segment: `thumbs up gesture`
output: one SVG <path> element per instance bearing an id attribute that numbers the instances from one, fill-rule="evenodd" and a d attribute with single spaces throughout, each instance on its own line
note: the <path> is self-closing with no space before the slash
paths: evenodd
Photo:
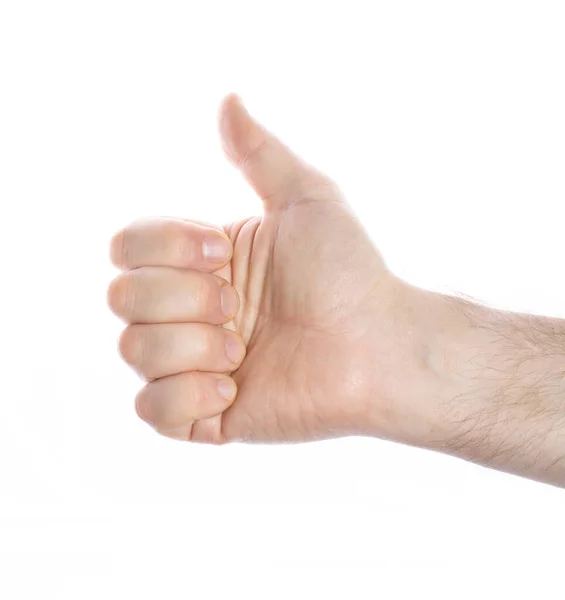
<path id="1" fill-rule="evenodd" d="M 113 311 L 129 323 L 119 341 L 121 355 L 147 382 L 136 398 L 137 413 L 163 435 L 184 440 L 215 443 L 235 441 L 264 442 L 303 441 L 346 435 L 373 435 L 410 441 L 420 422 L 413 423 L 409 382 L 420 379 L 420 343 L 414 323 L 414 299 L 420 293 L 392 275 L 334 182 L 290 151 L 281 141 L 250 116 L 235 94 L 224 99 L 219 118 L 224 150 L 229 160 L 237 167 L 263 203 L 263 214 L 222 226 L 181 219 L 156 219 L 137 221 L 116 234 L 111 243 L 111 260 L 124 271 L 109 285 L 108 302 Z"/>

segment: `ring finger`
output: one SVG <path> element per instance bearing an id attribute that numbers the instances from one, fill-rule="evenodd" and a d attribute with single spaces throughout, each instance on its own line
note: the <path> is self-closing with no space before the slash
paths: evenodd
<path id="1" fill-rule="evenodd" d="M 230 330 L 212 325 L 200 323 L 181 323 L 177 324 L 136 324 L 128 326 L 120 336 L 119 349 L 123 359 L 145 378 L 150 380 L 188 371 L 201 371 L 227 373 L 235 371 L 240 365 L 245 355 L 245 345 L 238 334 Z"/>

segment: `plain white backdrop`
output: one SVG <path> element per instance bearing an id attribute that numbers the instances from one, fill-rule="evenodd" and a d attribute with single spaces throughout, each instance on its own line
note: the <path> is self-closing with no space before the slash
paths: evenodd
<path id="1" fill-rule="evenodd" d="M 122 326 L 106 307 L 106 286 L 115 273 L 107 258 L 111 233 L 139 216 L 168 215 L 225 222 L 260 212 L 260 203 L 222 154 L 216 127 L 216 111 L 223 95 L 236 90 L 253 113 L 299 153 L 338 180 L 394 271 L 414 284 L 440 290 L 462 292 L 499 307 L 565 317 L 563 206 L 565 198 L 565 7 L 561 1 L 307 1 L 53 1 L 0 0 L 0 238 L 1 263 L 0 528 L 0 597 L 4 599 L 240 598 L 352 598 L 563 598 L 564 491 L 436 454 L 370 439 L 347 439 L 297 446 L 193 446 L 159 437 L 134 415 L 133 398 L 141 383 L 119 360 L 115 343 Z"/>

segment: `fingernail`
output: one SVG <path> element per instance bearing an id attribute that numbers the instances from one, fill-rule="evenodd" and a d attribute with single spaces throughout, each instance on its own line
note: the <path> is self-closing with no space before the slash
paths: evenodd
<path id="1" fill-rule="evenodd" d="M 241 342 L 231 336 L 227 338 L 225 347 L 226 349 L 226 354 L 230 361 L 235 363 L 239 362 L 243 354 L 243 350 Z"/>
<path id="2" fill-rule="evenodd" d="M 231 245 L 225 238 L 218 236 L 213 236 L 205 239 L 202 245 L 202 254 L 205 259 L 215 262 L 225 262 L 230 257 Z"/>
<path id="3" fill-rule="evenodd" d="M 227 400 L 231 400 L 235 397 L 237 390 L 236 384 L 230 379 L 220 379 L 217 383 L 217 388 L 219 393 L 223 398 Z"/>
<path id="4" fill-rule="evenodd" d="M 224 316 L 229 317 L 234 316 L 238 308 L 238 297 L 236 291 L 229 285 L 224 285 L 221 290 L 221 295 L 220 300 L 221 306 L 221 310 Z"/>

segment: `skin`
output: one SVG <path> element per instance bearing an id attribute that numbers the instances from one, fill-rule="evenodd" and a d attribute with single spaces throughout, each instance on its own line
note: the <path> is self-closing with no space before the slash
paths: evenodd
<path id="1" fill-rule="evenodd" d="M 565 330 L 562 320 L 499 311 L 464 300 L 415 288 L 392 274 L 335 183 L 324 174 L 304 162 L 248 114 L 238 97 L 230 94 L 222 103 L 219 119 L 224 150 L 263 202 L 263 214 L 221 227 L 191 220 L 160 218 L 136 221 L 115 235 L 111 242 L 111 261 L 123 271 L 108 287 L 108 306 L 128 324 L 119 341 L 120 354 L 147 382 L 136 398 L 137 414 L 163 435 L 177 439 L 219 444 L 229 442 L 301 442 L 348 435 L 374 436 L 449 453 L 490 466 L 558 485 L 565 485 L 565 359 L 562 352 Z"/>

